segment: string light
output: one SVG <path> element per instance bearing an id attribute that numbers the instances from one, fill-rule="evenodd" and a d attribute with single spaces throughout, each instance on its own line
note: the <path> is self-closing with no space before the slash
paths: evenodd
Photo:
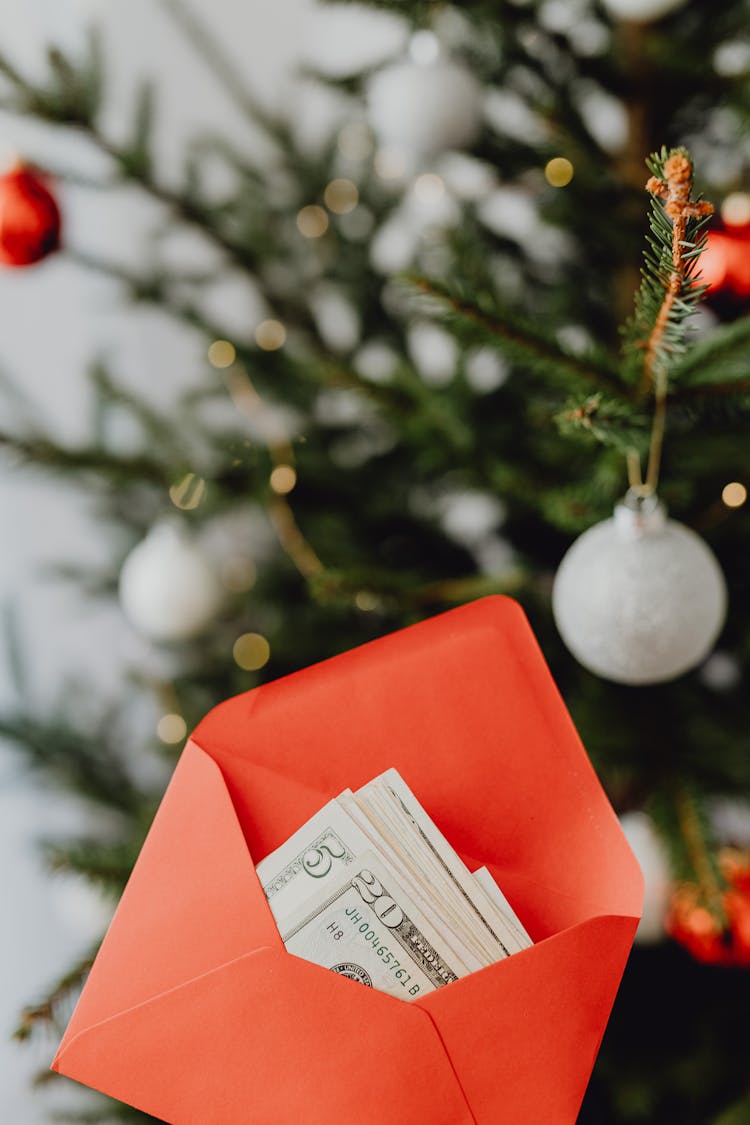
<path id="1" fill-rule="evenodd" d="M 721 206 L 721 218 L 728 226 L 743 226 L 750 223 L 750 195 L 743 192 L 731 192 L 724 200 Z"/>
<path id="2" fill-rule="evenodd" d="M 342 215 L 347 214 L 354 210 L 359 200 L 359 192 L 357 186 L 352 180 L 345 178 L 336 178 L 329 183 L 325 189 L 324 200 L 330 211 Z"/>
<path id="3" fill-rule="evenodd" d="M 567 186 L 573 178 L 574 172 L 574 167 L 571 161 L 563 157 L 555 157 L 548 162 L 544 171 L 545 177 L 550 185 L 557 188 L 561 188 Z"/>
<path id="4" fill-rule="evenodd" d="M 270 487 L 279 495 L 285 495 L 291 492 L 295 487 L 297 480 L 297 474 L 295 470 L 291 465 L 285 464 L 281 464 L 274 467 L 269 479 Z"/>
<path id="5" fill-rule="evenodd" d="M 184 718 L 179 713 L 169 713 L 162 716 L 157 723 L 157 736 L 164 743 L 168 745 L 178 744 L 184 739 L 187 732 L 187 725 Z"/>
<path id="6" fill-rule="evenodd" d="M 187 511 L 196 509 L 204 498 L 206 490 L 206 483 L 205 479 L 190 471 L 179 481 L 172 485 L 169 490 L 169 496 L 172 503 L 180 510 Z"/>
<path id="7" fill-rule="evenodd" d="M 237 665 L 245 671 L 257 671 L 266 665 L 270 657 L 270 646 L 268 640 L 259 633 L 246 633 L 237 638 L 233 647 L 233 657 Z"/>
<path id="8" fill-rule="evenodd" d="M 742 483 L 734 481 L 727 484 L 722 491 L 722 500 L 725 505 L 730 508 L 739 508 L 746 502 L 748 494 L 747 489 Z"/>
<path id="9" fill-rule="evenodd" d="M 212 341 L 207 353 L 209 362 L 214 368 L 223 369 L 229 367 L 236 361 L 236 350 L 232 343 L 223 339 Z"/>
<path id="10" fill-rule="evenodd" d="M 304 237 L 312 239 L 321 237 L 327 231 L 329 224 L 329 219 L 324 209 L 317 205 L 309 205 L 304 207 L 299 211 L 296 222 L 299 231 Z"/>
<path id="11" fill-rule="evenodd" d="M 255 331 L 255 339 L 256 343 L 262 350 L 271 351 L 278 350 L 285 344 L 287 336 L 285 327 L 280 321 L 273 319 L 266 319 L 259 324 Z"/>

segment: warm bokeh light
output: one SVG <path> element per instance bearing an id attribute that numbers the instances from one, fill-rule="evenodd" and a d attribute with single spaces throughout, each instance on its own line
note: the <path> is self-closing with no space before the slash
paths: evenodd
<path id="1" fill-rule="evenodd" d="M 741 482 L 730 482 L 722 489 L 722 501 L 728 507 L 733 508 L 737 508 L 741 506 L 746 502 L 748 494 L 747 489 Z"/>
<path id="2" fill-rule="evenodd" d="M 212 342 L 208 349 L 208 359 L 211 365 L 216 368 L 223 369 L 229 367 L 235 362 L 236 356 L 236 350 L 232 343 L 224 339 L 220 339 Z"/>
<path id="3" fill-rule="evenodd" d="M 370 591 L 366 590 L 360 590 L 355 596 L 355 603 L 358 609 L 365 612 L 370 612 L 377 608 L 378 602 L 377 596 Z"/>
<path id="4" fill-rule="evenodd" d="M 206 485 L 205 479 L 195 473 L 190 472 L 169 488 L 169 496 L 172 503 L 181 510 L 188 511 L 196 509 L 205 497 Z"/>
<path id="5" fill-rule="evenodd" d="M 573 178 L 574 172 L 574 167 L 569 159 L 562 157 L 555 157 L 548 162 L 544 171 L 545 177 L 550 185 L 557 188 L 561 188 L 567 186 Z"/>
<path id="6" fill-rule="evenodd" d="M 254 561 L 250 556 L 242 555 L 237 555 L 226 560 L 221 569 L 221 579 L 225 589 L 232 593 L 242 593 L 252 588 L 255 583 L 257 575 L 257 569 Z"/>
<path id="7" fill-rule="evenodd" d="M 434 203 L 441 199 L 445 193 L 445 184 L 441 177 L 433 173 L 425 173 L 417 177 L 414 183 L 413 189 L 415 197 L 421 202 L 426 203 Z"/>
<path id="8" fill-rule="evenodd" d="M 292 466 L 285 464 L 281 464 L 274 467 L 270 475 L 269 482 L 273 491 L 280 495 L 285 495 L 291 492 L 295 487 L 297 480 L 297 475 L 295 470 Z"/>
<path id="9" fill-rule="evenodd" d="M 297 215 L 297 228 L 304 237 L 312 239 L 321 237 L 327 231 L 329 224 L 328 216 L 323 208 L 317 205 L 309 205 L 302 208 Z"/>
<path id="10" fill-rule="evenodd" d="M 280 349 L 286 341 L 286 330 L 284 326 L 280 321 L 273 319 L 266 319 L 259 324 L 255 331 L 255 340 L 257 345 L 262 349 L 268 351 L 272 351 Z"/>
<path id="11" fill-rule="evenodd" d="M 162 716 L 157 723 L 157 735 L 162 742 L 168 745 L 172 745 L 180 743 L 185 737 L 187 733 L 187 725 L 185 720 L 179 713 L 169 713 Z"/>
<path id="12" fill-rule="evenodd" d="M 270 645 L 265 637 L 257 633 L 246 633 L 237 638 L 233 647 L 233 657 L 238 666 L 246 671 L 256 671 L 264 667 L 270 657 Z"/>
<path id="13" fill-rule="evenodd" d="M 721 205 L 720 211 L 723 222 L 730 226 L 742 226 L 750 224 L 750 194 L 742 192 L 732 192 L 726 197 Z"/>
<path id="14" fill-rule="evenodd" d="M 324 202 L 331 212 L 342 215 L 350 213 L 357 206 L 359 199 L 359 192 L 357 186 L 352 180 L 345 178 L 336 178 L 327 185 L 324 194 Z"/>

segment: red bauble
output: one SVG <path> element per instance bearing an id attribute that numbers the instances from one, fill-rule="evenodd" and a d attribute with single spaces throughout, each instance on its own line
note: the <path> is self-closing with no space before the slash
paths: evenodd
<path id="1" fill-rule="evenodd" d="M 29 265 L 40 260 L 58 248 L 60 241 L 60 213 L 55 199 L 39 175 L 29 168 L 19 165 L 0 177 L 0 262 L 13 267 Z"/>
<path id="2" fill-rule="evenodd" d="M 722 904 L 725 916 L 725 925 L 708 908 L 702 888 L 693 884 L 684 884 L 678 887 L 673 894 L 666 922 L 667 932 L 689 950 L 696 959 L 706 963 L 739 966 L 750 966 L 750 854 L 726 848 L 719 855 L 720 868 L 728 886 L 722 895 Z"/>
<path id="3" fill-rule="evenodd" d="M 706 245 L 700 259 L 700 281 L 709 286 L 709 290 L 716 293 L 725 291 L 739 298 L 750 298 L 750 223 L 740 226 L 728 225 L 722 229 L 711 230 L 708 235 Z"/>

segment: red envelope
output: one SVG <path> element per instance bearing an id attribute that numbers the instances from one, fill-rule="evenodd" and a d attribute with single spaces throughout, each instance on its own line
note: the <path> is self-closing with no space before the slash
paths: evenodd
<path id="1" fill-rule="evenodd" d="M 642 876 L 587 758 L 520 607 L 507 598 L 486 598 L 226 701 L 204 718 L 184 751 L 53 1064 L 56 1070 L 176 1125 L 326 1125 L 345 1120 L 364 1125 L 499 1125 L 567 1125 L 575 1121 L 640 915 Z M 407 1004 L 286 953 L 253 867 L 343 788 L 356 788 L 394 765 L 470 868 L 486 864 L 536 942 L 535 946 Z"/>

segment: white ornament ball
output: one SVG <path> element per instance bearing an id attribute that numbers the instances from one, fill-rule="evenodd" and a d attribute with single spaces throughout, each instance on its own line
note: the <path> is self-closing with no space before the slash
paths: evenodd
<path id="1" fill-rule="evenodd" d="M 180 525 L 164 521 L 154 526 L 143 540 L 129 554 L 122 567 L 119 586 L 120 602 L 127 618 L 137 630 L 152 640 L 162 642 L 173 642 L 186 640 L 200 633 L 212 619 L 220 605 L 221 595 L 218 580 L 203 554 Z"/>
<path id="2" fill-rule="evenodd" d="M 620 820 L 621 826 L 644 876 L 644 893 L 643 914 L 634 939 L 640 944 L 655 944 L 665 937 L 665 920 L 671 892 L 672 880 L 666 847 L 658 834 L 650 817 L 642 811 L 632 811 L 623 814 Z"/>
<path id="3" fill-rule="evenodd" d="M 603 0 L 604 7 L 610 15 L 622 20 L 634 22 L 649 22 L 659 19 L 685 5 L 686 0 Z"/>
<path id="4" fill-rule="evenodd" d="M 672 680 L 701 662 L 712 647 L 725 620 L 727 596 L 723 574 L 713 553 L 696 533 L 667 517 L 665 507 L 653 499 L 636 508 L 625 502 L 617 505 L 614 517 L 593 526 L 575 541 L 562 560 L 555 579 L 552 597 L 554 617 L 565 644 L 583 666 L 603 678 L 627 684 L 651 684 Z"/>
<path id="5" fill-rule="evenodd" d="M 370 123 L 381 145 L 399 151 L 408 163 L 415 165 L 426 157 L 450 149 L 467 147 L 474 140 L 479 130 L 482 106 L 482 87 L 466 68 L 450 61 L 439 59 L 428 64 L 405 61 L 394 63 L 376 72 L 369 82 L 367 96 Z"/>

